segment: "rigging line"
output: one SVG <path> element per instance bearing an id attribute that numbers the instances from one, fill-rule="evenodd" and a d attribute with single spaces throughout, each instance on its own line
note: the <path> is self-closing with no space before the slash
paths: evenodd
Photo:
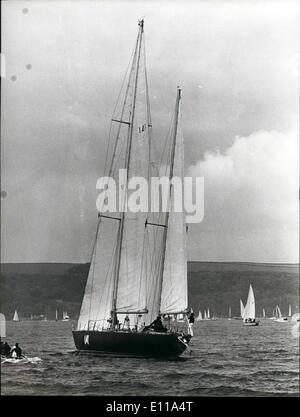
<path id="1" fill-rule="evenodd" d="M 126 108 L 131 105 L 127 104 L 127 102 L 129 91 L 131 85 L 137 58 L 136 54 L 137 42 L 135 47 L 127 68 L 126 75 L 123 82 L 123 85 L 127 77 L 127 73 L 130 65 L 131 65 L 131 68 L 125 93 L 124 100 L 120 117 L 120 120 L 123 120 L 124 113 Z M 120 138 L 120 134 L 122 126 L 121 122 L 118 126 L 117 134 L 113 152 L 110 168 L 109 173 L 110 176 L 113 169 L 114 160 L 115 154 L 117 147 L 118 142 Z M 118 102 L 118 100 L 113 114 L 112 117 L 114 116 Z M 118 99 L 119 101 L 119 96 Z"/>
<path id="2" fill-rule="evenodd" d="M 118 105 L 121 94 L 126 80 L 129 68 L 133 58 L 134 53 L 134 49 L 131 54 L 130 59 L 127 66 L 121 85 L 119 92 L 112 115 L 111 119 L 112 119 Z M 111 120 L 110 125 L 108 140 L 108 144 L 107 146 L 106 155 L 104 169 L 104 174 L 105 176 L 108 161 L 109 151 L 111 135 L 112 122 Z"/>

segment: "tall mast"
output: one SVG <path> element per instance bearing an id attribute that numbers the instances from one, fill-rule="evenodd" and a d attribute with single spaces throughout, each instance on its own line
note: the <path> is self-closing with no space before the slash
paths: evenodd
<path id="1" fill-rule="evenodd" d="M 175 108 L 175 121 L 172 140 L 172 146 L 171 159 L 169 176 L 169 180 L 171 180 L 173 176 L 174 164 L 174 160 L 176 145 L 178 122 L 179 109 L 181 97 L 181 89 L 177 86 L 177 94 Z M 161 307 L 161 299 L 163 280 L 164 266 L 165 262 L 166 250 L 167 235 L 168 231 L 169 216 L 169 212 L 167 209 L 166 218 L 163 239 L 163 253 L 161 273 L 159 284 L 159 311 Z M 169 194 L 171 198 L 172 185 L 170 182 L 170 189 Z"/>
<path id="2" fill-rule="evenodd" d="M 135 71 L 134 89 L 131 109 L 130 120 L 128 131 L 127 145 L 126 150 L 125 168 L 127 171 L 127 184 L 128 182 L 128 168 L 130 164 L 130 157 L 132 140 L 133 132 L 133 128 L 135 113 L 136 100 L 140 59 L 144 23 L 144 19 L 138 22 L 139 30 L 136 45 L 133 62 L 133 66 L 131 71 Z M 119 276 L 120 271 L 121 251 L 123 236 L 124 227 L 125 211 L 123 206 L 121 218 L 118 240 L 117 260 L 115 269 L 112 308 L 113 313 L 112 322 L 114 329 L 116 322 L 116 312 L 117 296 Z M 123 202 L 126 203 L 126 197 Z M 134 67 L 136 63 L 136 69 Z M 129 89 L 127 86 L 127 91 Z M 129 80 L 130 83 L 130 77 Z"/>

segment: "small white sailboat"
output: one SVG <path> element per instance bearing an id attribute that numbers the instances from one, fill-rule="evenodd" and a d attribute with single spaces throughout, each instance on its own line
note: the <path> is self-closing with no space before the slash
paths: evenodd
<path id="1" fill-rule="evenodd" d="M 205 320 L 209 319 L 207 317 L 207 313 L 205 309 L 204 312 L 204 320 Z"/>
<path id="2" fill-rule="evenodd" d="M 198 317 L 197 315 L 196 321 L 200 321 L 203 320 L 202 314 L 200 310 L 199 309 Z"/>
<path id="3" fill-rule="evenodd" d="M 13 318 L 13 322 L 14 321 L 18 322 L 19 321 L 19 317 L 17 311 L 18 310 L 15 310 Z"/>
<path id="4" fill-rule="evenodd" d="M 208 308 L 207 313 L 207 318 L 209 321 L 210 317 L 210 312 Z"/>
<path id="5" fill-rule="evenodd" d="M 58 313 L 56 309 L 55 316 L 55 321 L 58 321 Z"/>
<path id="6" fill-rule="evenodd" d="M 289 303 L 289 308 L 288 317 L 292 317 L 292 309 L 290 304 Z"/>
<path id="7" fill-rule="evenodd" d="M 245 326 L 256 326 L 260 323 L 255 319 L 255 299 L 253 289 L 251 285 L 250 283 L 247 301 L 244 311 L 243 324 Z"/>
<path id="8" fill-rule="evenodd" d="M 228 320 L 231 320 L 231 307 L 229 307 Z"/>
<path id="9" fill-rule="evenodd" d="M 244 314 L 245 308 L 241 299 L 240 300 L 240 314 L 242 319 L 244 318 Z"/>
<path id="10" fill-rule="evenodd" d="M 69 321 L 70 319 L 70 318 L 67 313 L 68 312 L 63 312 L 63 316 L 62 321 Z"/>
<path id="11" fill-rule="evenodd" d="M 286 317 L 282 316 L 281 310 L 280 310 L 279 306 L 276 306 L 276 322 L 288 322 L 288 317 Z"/>

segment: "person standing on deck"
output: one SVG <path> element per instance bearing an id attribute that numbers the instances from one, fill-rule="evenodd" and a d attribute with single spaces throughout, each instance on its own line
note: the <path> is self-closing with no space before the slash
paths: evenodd
<path id="1" fill-rule="evenodd" d="M 193 327 L 195 319 L 194 317 L 194 313 L 192 312 L 188 318 L 188 330 L 189 334 L 193 337 L 194 335 L 193 331 Z"/>

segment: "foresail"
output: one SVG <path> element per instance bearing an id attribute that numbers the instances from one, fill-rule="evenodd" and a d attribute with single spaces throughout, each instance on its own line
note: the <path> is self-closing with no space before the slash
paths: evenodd
<path id="1" fill-rule="evenodd" d="M 98 227 L 96 240 L 87 281 L 85 292 L 80 312 L 78 323 L 78 330 L 96 329 L 99 330 L 108 326 L 107 320 L 110 318 L 110 314 L 112 307 L 113 279 L 115 264 L 115 255 L 119 225 L 119 220 L 104 218 L 101 217 Z"/>
<path id="2" fill-rule="evenodd" d="M 180 212 L 175 212 L 174 205 L 174 186 L 172 186 L 170 196 L 170 207 L 169 218 L 167 228 L 167 237 L 165 251 L 165 257 L 162 286 L 161 303 L 160 309 L 162 314 L 171 314 L 186 311 L 188 306 L 187 293 L 187 274 L 186 251 L 186 233 L 185 216 L 183 208 Z M 184 170 L 184 149 L 183 138 L 180 120 L 180 102 L 179 102 L 176 140 L 175 145 L 173 172 L 173 177 L 180 177 L 183 182 Z M 177 194 L 176 198 L 180 198 Z"/>

